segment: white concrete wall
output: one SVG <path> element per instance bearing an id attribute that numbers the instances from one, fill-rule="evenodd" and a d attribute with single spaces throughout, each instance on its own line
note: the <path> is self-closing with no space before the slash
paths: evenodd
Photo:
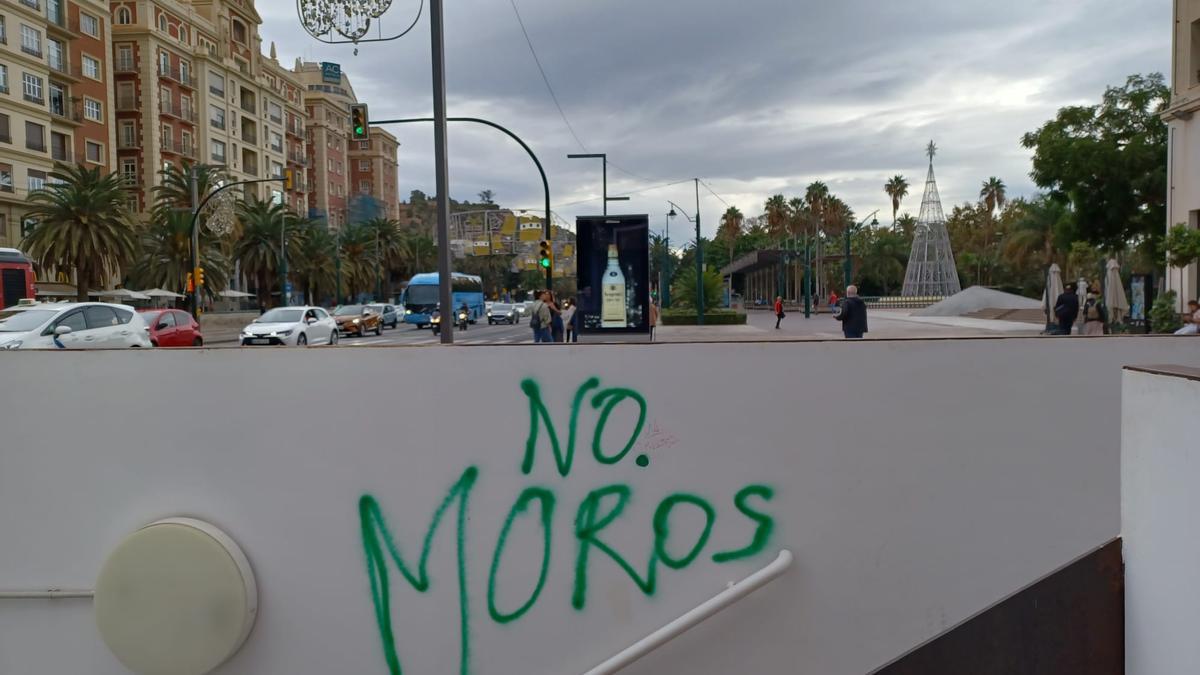
<path id="1" fill-rule="evenodd" d="M 372 602 L 359 521 L 360 496 L 374 496 L 406 560 L 413 565 L 434 509 L 471 466 L 478 470 L 462 532 L 470 666 L 460 670 L 461 616 L 453 506 L 432 542 L 429 591 L 418 594 L 389 561 L 394 636 L 404 673 L 579 674 L 791 548 L 797 563 L 786 576 L 629 669 L 629 673 L 862 675 L 1119 534 L 1120 364 L 1135 362 L 1198 362 L 1197 342 L 1183 337 L 1131 337 L 1096 340 L 1048 339 L 747 344 L 195 351 L 183 353 L 0 353 L 0 517 L 0 588 L 90 587 L 105 556 L 125 533 L 158 518 L 187 514 L 219 524 L 240 542 L 258 572 L 261 616 L 244 649 L 219 671 L 226 675 L 388 672 Z M 696 560 L 678 571 L 658 564 L 654 593 L 647 595 L 602 551 L 590 548 L 582 610 L 572 606 L 580 544 L 574 531 L 578 508 L 589 492 L 612 484 L 629 486 L 628 508 L 598 535 L 645 577 L 654 547 L 653 514 L 666 495 L 681 491 L 702 497 L 716 512 L 711 538 Z M 0 673 L 114 675 L 125 672 L 100 641 L 86 602 L 0 602 Z M 564 442 L 572 399 L 580 384 L 594 375 L 605 387 L 629 387 L 647 401 L 646 425 L 630 455 L 612 466 L 597 462 L 590 447 L 599 412 L 584 400 L 573 469 L 562 477 L 542 436 L 530 474 L 520 470 L 531 420 L 522 381 L 537 382 Z M 503 625 L 488 616 L 489 571 L 499 533 L 514 499 L 530 485 L 553 493 L 551 556 L 544 589 L 527 615 Z M 536 584 L 544 545 L 536 505 L 512 527 L 495 587 L 500 610 L 519 608 Z M 735 495 L 749 485 L 769 486 L 775 497 L 746 499 L 744 510 L 770 516 L 774 532 L 758 554 L 719 565 L 712 554 L 746 547 L 758 525 L 735 505 Z M 698 509 L 684 504 L 672 518 L 668 553 L 683 556 L 704 525 Z M 628 399 L 613 412 L 601 445 L 612 453 L 634 426 L 636 406 Z"/>
<path id="2" fill-rule="evenodd" d="M 1200 381 L 1127 370 L 1124 375 L 1122 421 L 1122 528 L 1125 560 L 1126 672 L 1130 675 L 1200 672 L 1200 643 L 1195 636 L 1200 623 L 1200 489 L 1200 437 L 1196 429 L 1200 404 Z"/>

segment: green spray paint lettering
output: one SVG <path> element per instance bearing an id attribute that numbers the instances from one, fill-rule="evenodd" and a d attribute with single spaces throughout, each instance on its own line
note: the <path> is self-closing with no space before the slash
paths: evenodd
<path id="1" fill-rule="evenodd" d="M 407 582 L 417 591 L 423 593 L 430 589 L 431 585 L 427 564 L 435 534 L 447 510 L 458 501 L 458 515 L 456 531 L 460 614 L 460 674 L 465 675 L 470 672 L 469 614 L 465 552 L 466 544 L 465 527 L 470 493 L 478 477 L 478 469 L 472 466 L 467 468 L 435 511 L 425 536 L 415 573 L 405 561 L 385 522 L 377 502 L 371 495 L 365 495 L 359 499 L 360 527 L 377 623 L 380 631 L 386 661 L 392 675 L 400 675 L 402 671 L 392 626 L 389 572 L 387 565 L 389 556 Z"/>
<path id="2" fill-rule="evenodd" d="M 580 612 L 586 607 L 588 570 L 592 551 L 598 551 L 618 565 L 644 594 L 654 596 L 659 586 L 659 562 L 670 570 L 684 570 L 699 561 L 719 520 L 717 508 L 703 496 L 680 492 L 669 495 L 656 506 L 651 524 L 645 575 L 602 537 L 603 531 L 621 518 L 633 496 L 633 487 L 616 482 L 590 491 L 578 505 L 572 529 L 577 548 L 571 605 Z M 360 527 L 372 600 L 386 664 L 391 675 L 402 675 L 401 661 L 393 628 L 389 564 L 393 566 L 416 592 L 426 594 L 435 583 L 428 573 L 428 562 L 436 535 L 448 511 L 457 505 L 455 533 L 459 615 L 460 675 L 471 673 L 471 647 L 467 527 L 470 497 L 482 474 L 473 466 L 467 468 L 450 488 L 433 513 L 415 566 L 406 560 L 388 528 L 377 499 L 363 494 L 358 503 Z M 487 610 L 493 622 L 502 626 L 519 620 L 535 608 L 548 582 L 553 546 L 557 497 L 551 487 L 529 486 L 518 494 L 498 530 L 487 580 Z M 599 414 L 592 441 L 592 455 L 600 466 L 617 466 L 638 442 L 647 416 L 647 402 L 641 394 L 628 388 L 600 389 L 600 379 L 592 377 L 582 383 L 573 396 L 565 447 L 561 441 L 537 383 L 526 379 L 520 386 L 528 400 L 531 421 L 520 471 L 527 476 L 532 471 L 541 430 L 545 430 L 559 476 L 567 478 L 573 465 L 580 409 L 587 400 Z M 774 496 L 773 488 L 753 483 L 740 489 L 733 498 L 734 507 L 755 526 L 749 543 L 741 549 L 714 553 L 710 560 L 721 564 L 757 556 L 768 547 L 774 530 L 774 517 L 748 502 L 753 497 L 768 503 Z M 496 598 L 501 585 L 501 566 L 510 548 L 520 561 L 542 556 L 537 580 L 520 607 L 501 609 Z M 638 417 L 627 439 L 616 453 L 606 453 L 602 443 L 611 414 L 623 403 L 637 406 Z M 694 539 L 678 533 L 672 539 L 672 516 L 679 508 L 695 508 L 703 515 L 704 525 Z M 538 545 L 509 537 L 519 518 L 535 519 L 543 534 Z M 634 464 L 646 468 L 649 458 L 642 454 Z"/>
<path id="3" fill-rule="evenodd" d="M 531 487 L 522 492 L 513 506 L 500 532 L 494 552 L 488 580 L 487 597 L 489 614 L 494 621 L 502 624 L 517 620 L 527 612 L 535 604 L 545 585 L 550 564 L 552 541 L 552 521 L 556 498 L 554 494 L 545 488 Z M 541 567 L 536 585 L 525 604 L 510 613 L 501 612 L 496 605 L 495 597 L 497 576 L 509 533 L 516 517 L 527 509 L 530 503 L 536 499 L 541 505 L 541 521 L 543 532 L 543 546 Z"/>

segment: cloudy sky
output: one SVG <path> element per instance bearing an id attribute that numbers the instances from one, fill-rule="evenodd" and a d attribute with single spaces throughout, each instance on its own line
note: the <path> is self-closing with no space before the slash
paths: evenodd
<path id="1" fill-rule="evenodd" d="M 809 182 L 822 179 L 860 215 L 882 208 L 880 222 L 890 222 L 890 205 L 881 187 L 889 176 L 903 173 L 914 187 L 901 209 L 918 212 L 925 173 L 924 145 L 933 138 L 941 148 L 934 164 L 945 205 L 976 199 L 981 181 L 995 174 L 1007 183 L 1011 197 L 1032 193 L 1028 152 L 1019 146 L 1020 135 L 1036 128 L 1064 105 L 1095 102 L 1107 84 L 1120 84 L 1129 73 L 1169 70 L 1171 3 L 1167 0 L 837 0 L 515 0 L 538 55 L 578 140 L 568 130 L 539 74 L 509 0 L 450 0 L 446 11 L 449 114 L 485 117 L 511 128 L 533 147 L 549 174 L 553 211 L 567 219 L 600 211 L 600 160 L 567 160 L 569 152 L 609 153 L 609 195 L 632 194 L 631 201 L 611 204 L 612 212 L 649 213 L 653 229 L 661 228 L 669 199 L 695 210 L 692 182 L 655 187 L 699 176 L 722 198 L 701 189 L 700 204 L 705 235 L 710 237 L 727 202 L 754 216 L 770 194 L 800 195 Z M 343 47 L 318 44 L 300 29 L 292 0 L 259 0 L 264 44 L 274 40 L 285 65 L 295 58 L 339 62 L 375 118 L 431 115 L 428 18 L 400 41 Z M 542 191 L 535 169 L 519 147 L 492 130 L 450 126 L 450 193 L 459 200 L 490 188 L 504 207 L 541 209 Z M 420 125 L 392 128 L 401 140 L 399 189 L 433 191 L 432 128 Z M 393 0 L 382 30 L 394 33 L 411 21 L 420 0 Z"/>

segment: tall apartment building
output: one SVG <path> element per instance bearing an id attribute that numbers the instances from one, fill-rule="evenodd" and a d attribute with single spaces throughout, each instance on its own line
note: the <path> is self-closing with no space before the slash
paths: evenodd
<path id="1" fill-rule="evenodd" d="M 8 0 L 0 5 L 0 246 L 17 246 L 30 223 L 25 218 L 28 193 L 43 186 L 55 162 L 78 163 L 111 171 L 112 155 L 115 143 L 111 86 L 113 74 L 108 55 L 111 43 L 108 7 L 104 0 Z"/>
<path id="2" fill-rule="evenodd" d="M 370 128 L 370 140 L 362 141 L 350 141 L 348 160 L 350 171 L 350 187 L 355 197 L 366 196 L 373 198 L 379 211 L 377 216 L 394 220 L 399 217 L 399 197 L 397 189 L 398 172 L 397 155 L 399 143 L 395 136 L 380 127 Z"/>
<path id="3" fill-rule="evenodd" d="M 1200 117 L 1196 117 L 1200 110 L 1200 3 L 1195 0 L 1174 0 L 1174 16 L 1171 100 L 1163 114 L 1168 126 L 1168 158 L 1167 227 L 1181 222 L 1193 229 L 1200 228 Z M 1184 311 L 1187 299 L 1196 299 L 1200 292 L 1200 265 L 1193 264 L 1185 268 L 1168 268 L 1166 277 L 1167 287 L 1177 292 L 1177 308 Z"/>
<path id="4" fill-rule="evenodd" d="M 131 200 L 144 212 L 153 201 L 152 187 L 161 183 L 159 172 L 167 166 L 193 162 L 224 165 L 234 181 L 282 177 L 285 167 L 303 167 L 302 143 L 304 134 L 302 86 L 292 73 L 276 62 L 273 45 L 271 57 L 262 56 L 259 29 L 262 21 L 251 0 L 111 0 L 118 144 L 117 167 L 131 182 Z M 286 201 L 296 207 L 306 204 L 305 182 L 301 179 L 287 195 L 281 182 L 247 186 L 244 193 Z"/>
<path id="5" fill-rule="evenodd" d="M 350 218 L 363 215 L 355 206 L 368 196 L 375 209 L 371 216 L 395 219 L 399 217 L 398 173 L 397 156 L 399 143 L 395 136 L 380 128 L 372 128 L 369 141 L 355 141 L 350 138 L 350 106 L 358 101 L 349 79 L 337 64 L 296 61 L 295 72 L 305 87 L 304 97 L 308 124 L 307 140 L 309 193 L 309 218 L 324 218 L 334 230 L 347 223 Z"/>

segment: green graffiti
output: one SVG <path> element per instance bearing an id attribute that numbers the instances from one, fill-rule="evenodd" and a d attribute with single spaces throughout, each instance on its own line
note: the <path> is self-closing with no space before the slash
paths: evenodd
<path id="1" fill-rule="evenodd" d="M 656 585 L 656 567 L 653 551 L 649 560 L 647 577 L 644 581 L 635 569 L 618 552 L 597 538 L 597 534 L 617 519 L 629 501 L 631 490 L 628 485 L 614 484 L 591 491 L 580 504 L 575 521 L 575 535 L 578 543 L 572 604 L 575 609 L 582 610 L 586 602 L 588 560 L 590 549 L 595 548 L 606 554 L 626 572 L 644 594 L 653 595 Z M 604 499 L 613 495 L 617 497 L 616 504 L 604 515 L 596 517 Z"/>
<path id="2" fill-rule="evenodd" d="M 620 388 L 612 388 L 599 392 L 592 400 L 591 404 L 593 408 L 598 409 L 603 405 L 593 436 L 593 443 L 592 448 L 595 459 L 602 464 L 615 464 L 625 457 L 634 446 L 640 435 L 646 419 L 647 407 L 645 399 L 639 394 L 630 389 Z M 602 435 L 611 413 L 616 406 L 626 399 L 631 399 L 639 405 L 639 417 L 634 429 L 623 449 L 614 456 L 606 456 L 602 450 L 601 443 Z"/>
<path id="3" fill-rule="evenodd" d="M 473 466 L 467 468 L 435 511 L 425 536 L 415 574 L 403 558 L 388 528 L 375 498 L 364 494 L 359 501 L 359 509 L 361 533 L 376 618 L 389 671 L 393 675 L 401 675 L 402 671 L 392 626 L 390 587 L 387 560 L 389 556 L 405 580 L 417 591 L 423 593 L 431 588 L 427 565 L 434 537 L 446 511 L 458 500 L 457 539 L 457 566 L 459 589 L 460 623 L 460 674 L 466 675 L 470 672 L 469 615 L 465 550 L 465 525 L 467 517 L 469 495 L 478 477 L 479 470 Z"/>
<path id="4" fill-rule="evenodd" d="M 747 504 L 747 499 L 752 496 L 757 496 L 768 502 L 774 497 L 774 490 L 770 487 L 763 485 L 751 485 L 743 488 L 735 495 L 734 502 L 737 509 L 757 524 L 751 543 L 745 547 L 739 550 L 715 553 L 712 557 L 714 562 L 723 563 L 754 556 L 760 553 L 766 548 L 774 528 L 774 520 L 771 516 L 757 511 Z"/>
<path id="5" fill-rule="evenodd" d="M 556 499 L 555 495 L 547 489 L 538 487 L 531 487 L 525 489 L 511 508 L 498 537 L 489 574 L 487 591 L 488 609 L 491 618 L 498 623 L 504 624 L 517 620 L 532 608 L 541 594 L 546 582 L 551 558 L 552 532 L 551 526 Z M 536 585 L 526 602 L 518 609 L 510 613 L 504 613 L 497 609 L 495 600 L 496 580 L 503 552 L 506 547 L 508 535 L 517 516 L 526 511 L 530 503 L 536 499 L 541 505 L 541 520 L 543 531 L 543 542 L 542 563 Z"/>
<path id="6" fill-rule="evenodd" d="M 716 519 L 716 509 L 705 500 L 695 495 L 677 493 L 669 496 L 660 503 L 655 513 L 653 523 L 655 537 L 654 542 L 654 551 L 658 560 L 671 569 L 680 570 L 691 564 L 701 553 L 709 538 Z M 678 504 L 691 504 L 697 507 L 705 514 L 705 525 L 699 537 L 689 552 L 683 558 L 673 558 L 665 547 L 670 535 L 669 524 L 671 511 Z"/>
<path id="7" fill-rule="evenodd" d="M 537 383 L 529 379 L 522 381 L 521 388 L 529 400 L 530 426 L 524 457 L 521 466 L 522 473 L 529 474 L 533 468 L 540 423 L 544 423 L 554 456 L 557 470 L 561 476 L 566 477 L 570 472 L 574 458 L 579 410 L 588 390 L 599 387 L 599 379 L 594 377 L 585 381 L 576 392 L 572 403 L 569 426 L 567 448 L 563 451 L 552 419 L 541 397 L 540 388 Z"/>

